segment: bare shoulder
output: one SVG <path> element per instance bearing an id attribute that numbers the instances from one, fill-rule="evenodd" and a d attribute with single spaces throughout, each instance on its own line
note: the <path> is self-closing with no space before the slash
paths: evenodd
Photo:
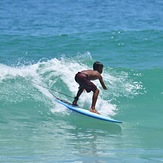
<path id="1" fill-rule="evenodd" d="M 91 75 L 98 75 L 99 74 L 98 71 L 90 70 L 84 70 L 80 72 L 88 75 L 88 76 Z"/>
<path id="2" fill-rule="evenodd" d="M 97 71 L 93 70 L 82 70 L 84 71 L 80 71 L 83 73 L 87 75 L 88 75 L 89 79 L 92 80 L 98 79 L 101 78 L 101 74 Z"/>

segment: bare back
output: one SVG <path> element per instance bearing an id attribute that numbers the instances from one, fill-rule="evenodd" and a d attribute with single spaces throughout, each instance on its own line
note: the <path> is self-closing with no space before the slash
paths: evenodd
<path id="1" fill-rule="evenodd" d="M 80 72 L 87 75 L 89 80 L 94 80 L 99 79 L 100 82 L 103 88 L 103 89 L 107 89 L 107 88 L 104 83 L 103 79 L 101 75 L 98 71 L 94 70 L 84 70 Z"/>
<path id="2" fill-rule="evenodd" d="M 101 74 L 97 71 L 91 70 L 85 70 L 81 71 L 81 73 L 86 74 L 88 76 L 89 80 L 93 80 L 100 79 L 101 78 Z"/>

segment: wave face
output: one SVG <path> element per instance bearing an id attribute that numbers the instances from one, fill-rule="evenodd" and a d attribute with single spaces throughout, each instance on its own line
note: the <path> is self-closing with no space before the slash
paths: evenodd
<path id="1" fill-rule="evenodd" d="M 75 146 L 79 143 L 76 139 L 83 137 L 83 141 L 88 142 L 88 136 L 90 140 L 93 135 L 100 135 L 100 143 L 109 142 L 104 139 L 103 134 L 109 135 L 115 135 L 119 137 L 123 134 L 126 145 L 123 146 L 123 151 L 127 148 L 127 143 L 140 149 L 140 143 L 143 148 L 149 148 L 153 147 L 157 148 L 162 147 L 158 139 L 153 142 L 149 141 L 154 136 L 161 138 L 160 130 L 162 127 L 161 123 L 163 90 L 161 81 L 162 69 L 156 69 L 136 70 L 125 68 L 112 68 L 105 66 L 103 75 L 105 81 L 108 86 L 108 90 L 106 91 L 102 89 L 98 81 L 96 83 L 100 90 L 100 93 L 97 104 L 97 109 L 101 114 L 124 121 L 122 126 L 95 121 L 92 119 L 73 113 L 61 105 L 55 102 L 55 96 L 67 100 L 71 102 L 77 91 L 78 86 L 73 77 L 75 73 L 83 69 L 92 69 L 93 60 L 90 53 L 71 58 L 63 57 L 59 59 L 56 58 L 27 65 L 9 66 L 4 64 L 0 64 L 0 105 L 1 113 L 0 117 L 1 129 L 1 138 L 3 141 L 0 151 L 9 150 L 5 153 L 10 156 L 8 160 L 15 160 L 11 158 L 13 153 L 10 149 L 14 149 L 11 146 L 9 149 L 9 144 L 14 142 L 14 146 L 15 150 L 14 155 L 22 155 L 23 158 L 27 155 L 28 160 L 30 155 L 31 159 L 37 161 L 36 154 L 41 159 L 40 153 L 44 152 L 44 157 L 49 160 L 54 159 L 60 160 L 58 156 L 60 153 L 56 152 L 56 156 L 49 155 L 42 150 L 38 150 L 42 145 L 49 151 L 63 148 L 63 153 L 68 148 L 72 148 L 71 141 L 76 141 Z M 80 106 L 86 109 L 90 107 L 92 93 L 83 93 L 80 98 L 79 103 Z M 112 140 L 111 148 L 116 148 L 115 145 L 116 141 Z M 150 131 L 155 131 L 155 134 L 149 134 Z M 36 149 L 35 154 L 31 153 L 33 149 Z M 101 150 L 100 146 L 95 150 L 99 151 Z M 75 149 L 76 153 L 81 150 Z M 133 140 L 137 142 L 134 146 Z M 69 143 L 64 147 L 65 142 Z M 151 152 L 148 150 L 145 155 Z M 64 138 L 59 136 L 60 134 L 64 136 Z M 71 152 L 66 155 L 70 156 Z M 23 150 L 22 154 L 19 150 Z M 2 159 L 6 159 L 5 155 Z M 158 76 L 160 77 L 158 81 Z M 148 138 L 146 139 L 148 133 Z"/>
<path id="2" fill-rule="evenodd" d="M 15 107 L 15 109 L 21 108 L 27 104 L 28 108 L 32 107 L 31 111 L 37 112 L 38 107 L 41 110 L 46 108 L 47 111 L 56 104 L 54 98 L 51 93 L 60 98 L 62 98 L 71 102 L 76 94 L 78 89 L 78 85 L 74 79 L 74 75 L 79 71 L 86 69 L 92 69 L 92 63 L 89 63 L 92 59 L 90 54 L 86 54 L 72 59 L 64 57 L 60 59 L 55 58 L 50 60 L 44 61 L 40 61 L 34 64 L 11 67 L 4 64 L 0 65 L 1 74 L 0 78 L 1 90 L 0 89 L 1 97 L 1 104 L 4 108 L 10 106 Z M 110 102 L 113 101 L 117 102 L 117 99 L 123 96 L 126 97 L 133 97 L 142 92 L 143 86 L 141 82 L 134 81 L 134 78 L 129 77 L 130 71 L 124 71 L 113 69 L 106 67 L 104 73 L 104 78 L 109 89 L 110 90 L 106 91 L 102 90 L 99 81 L 94 81 L 100 89 L 100 94 L 97 106 L 103 114 L 106 114 L 112 116 L 116 114 L 117 105 Z M 88 109 L 90 105 L 92 95 L 85 92 L 81 97 L 79 102 L 80 106 Z M 80 58 L 80 63 L 75 61 Z M 23 112 L 23 110 L 18 110 Z"/>

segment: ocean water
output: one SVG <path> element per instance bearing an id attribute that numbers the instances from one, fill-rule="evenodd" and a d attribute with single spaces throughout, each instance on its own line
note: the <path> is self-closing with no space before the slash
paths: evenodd
<path id="1" fill-rule="evenodd" d="M 163 135 L 163 83 L 163 9 L 163 2 L 160 0 L 153 1 L 149 0 L 128 1 L 92 0 L 62 0 L 58 1 L 54 0 L 37 0 L 20 1 L 2 0 L 0 3 L 0 162 L 72 162 L 77 163 L 96 162 L 100 163 L 109 162 L 123 162 L 125 163 L 136 162 L 144 163 L 149 162 L 154 163 L 159 162 L 163 162 L 163 143 L 162 139 Z M 96 108 L 101 114 L 115 119 L 122 120 L 123 124 L 117 124 L 99 121 L 70 111 L 63 106 L 55 102 L 55 98 L 52 94 L 60 98 L 71 102 L 76 94 L 78 86 L 74 79 L 74 75 L 79 71 L 86 69 L 92 69 L 92 64 L 97 60 L 102 62 L 104 66 L 103 78 L 109 90 L 103 90 L 98 81 L 94 81 L 100 90 Z M 89 109 L 91 102 L 92 93 L 83 93 L 79 100 L 79 105 L 85 109 Z"/>

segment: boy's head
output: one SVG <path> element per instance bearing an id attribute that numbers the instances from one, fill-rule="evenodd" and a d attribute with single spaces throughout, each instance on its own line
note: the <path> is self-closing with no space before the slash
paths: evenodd
<path id="1" fill-rule="evenodd" d="M 93 70 L 95 70 L 99 72 L 101 74 L 103 70 L 103 64 L 101 62 L 95 61 L 97 62 L 94 62 L 93 66 Z"/>

